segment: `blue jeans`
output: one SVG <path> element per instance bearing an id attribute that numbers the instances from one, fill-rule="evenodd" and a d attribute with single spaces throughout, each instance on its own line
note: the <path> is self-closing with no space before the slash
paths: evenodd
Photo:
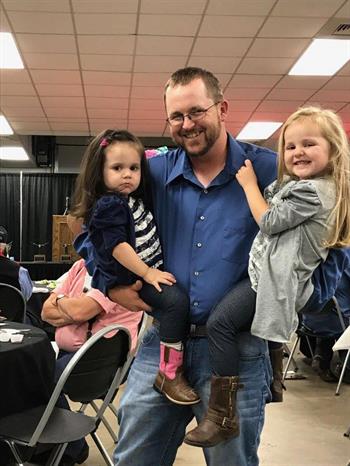
<path id="1" fill-rule="evenodd" d="M 158 370 L 159 360 L 159 332 L 153 325 L 146 334 L 130 372 L 118 413 L 120 427 L 118 444 L 114 453 L 114 464 L 120 466 L 168 466 L 173 464 L 178 448 L 182 443 L 187 425 L 195 415 L 197 421 L 201 420 L 207 410 L 210 387 L 211 369 L 209 363 L 207 338 L 189 338 L 186 345 L 186 375 L 190 383 L 200 395 L 202 402 L 189 407 L 172 404 L 152 388 Z M 265 403 L 270 400 L 271 369 L 265 341 L 252 336 L 248 332 L 239 335 L 240 369 L 239 374 L 244 388 L 238 391 L 238 407 L 241 433 L 238 437 L 212 448 L 204 449 L 207 466 L 257 466 L 259 463 L 257 451 L 264 422 L 264 413 Z"/>

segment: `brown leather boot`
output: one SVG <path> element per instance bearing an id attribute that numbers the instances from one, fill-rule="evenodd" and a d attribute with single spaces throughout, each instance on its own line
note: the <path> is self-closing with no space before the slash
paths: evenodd
<path id="1" fill-rule="evenodd" d="M 160 368 L 154 383 L 154 388 L 160 393 L 164 394 L 168 400 L 176 404 L 185 405 L 192 405 L 200 402 L 200 397 L 191 386 L 190 386 L 183 373 L 183 351 L 165 345 L 161 343 L 160 360 Z"/>
<path id="2" fill-rule="evenodd" d="M 208 411 L 203 419 L 196 428 L 189 432 L 185 437 L 184 442 L 189 445 L 203 447 L 212 447 L 226 440 L 239 435 L 239 424 L 238 417 L 236 413 L 236 394 L 238 389 L 244 387 L 239 382 L 238 376 L 232 376 L 220 377 L 212 376 L 211 383 L 211 388 Z"/>
<path id="3" fill-rule="evenodd" d="M 286 389 L 282 381 L 283 371 L 283 358 L 284 356 L 283 347 L 276 349 L 270 349 L 269 352 L 273 373 L 273 381 L 270 387 L 271 392 L 272 396 L 272 402 L 283 402 L 283 390 L 287 390 Z"/>

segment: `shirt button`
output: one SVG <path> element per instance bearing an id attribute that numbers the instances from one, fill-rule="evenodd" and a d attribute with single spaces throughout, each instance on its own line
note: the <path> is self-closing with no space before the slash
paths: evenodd
<path id="1" fill-rule="evenodd" d="M 202 247 L 202 243 L 198 242 L 197 245 L 198 248 Z"/>
<path id="2" fill-rule="evenodd" d="M 204 194 L 207 194 L 208 192 L 207 188 L 206 190 L 205 188 L 203 191 Z"/>
<path id="3" fill-rule="evenodd" d="M 199 272 L 197 271 L 195 271 L 194 274 L 195 276 L 199 276 Z"/>
<path id="4" fill-rule="evenodd" d="M 201 215 L 200 217 L 200 221 L 201 219 L 203 221 L 205 218 L 205 216 Z"/>
<path id="5" fill-rule="evenodd" d="M 196 300 L 193 304 L 196 308 L 199 304 Z"/>

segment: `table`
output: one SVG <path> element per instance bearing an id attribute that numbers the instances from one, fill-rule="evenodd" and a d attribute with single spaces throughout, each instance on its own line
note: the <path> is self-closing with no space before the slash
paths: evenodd
<path id="1" fill-rule="evenodd" d="M 0 342 L 0 372 L 1 376 L 0 391 L 0 417 L 4 416 L 47 403 L 51 395 L 54 386 L 55 354 L 48 338 L 44 331 L 26 324 L 16 323 L 7 321 L 0 328 L 30 329 L 30 332 L 23 332 L 24 336 L 22 343 Z"/>
<path id="2" fill-rule="evenodd" d="M 39 280 L 43 279 L 54 280 L 58 278 L 62 275 L 69 270 L 73 263 L 71 262 L 43 262 L 29 261 L 27 262 L 21 262 L 20 265 L 26 268 L 28 271 L 32 280 Z"/>

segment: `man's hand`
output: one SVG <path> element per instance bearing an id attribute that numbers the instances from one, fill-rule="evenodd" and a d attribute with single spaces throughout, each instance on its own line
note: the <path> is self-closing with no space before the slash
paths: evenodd
<path id="1" fill-rule="evenodd" d="M 108 293 L 108 297 L 113 301 L 129 310 L 133 312 L 147 311 L 151 311 L 151 307 L 146 304 L 138 295 L 138 291 L 140 291 L 142 287 L 142 283 L 139 279 L 135 283 L 129 286 L 119 286 L 109 290 Z"/>
<path id="2" fill-rule="evenodd" d="M 245 164 L 239 169 L 236 175 L 236 178 L 238 182 L 242 187 L 245 191 L 245 189 L 250 187 L 251 186 L 257 186 L 257 178 L 254 171 L 251 161 L 247 159 L 246 161 L 245 159 Z"/>
<path id="3" fill-rule="evenodd" d="M 177 282 L 173 274 L 154 268 L 148 268 L 147 272 L 146 273 L 143 277 L 144 280 L 148 283 L 152 285 L 160 292 L 162 291 L 160 284 L 165 284 L 170 286 Z"/>

